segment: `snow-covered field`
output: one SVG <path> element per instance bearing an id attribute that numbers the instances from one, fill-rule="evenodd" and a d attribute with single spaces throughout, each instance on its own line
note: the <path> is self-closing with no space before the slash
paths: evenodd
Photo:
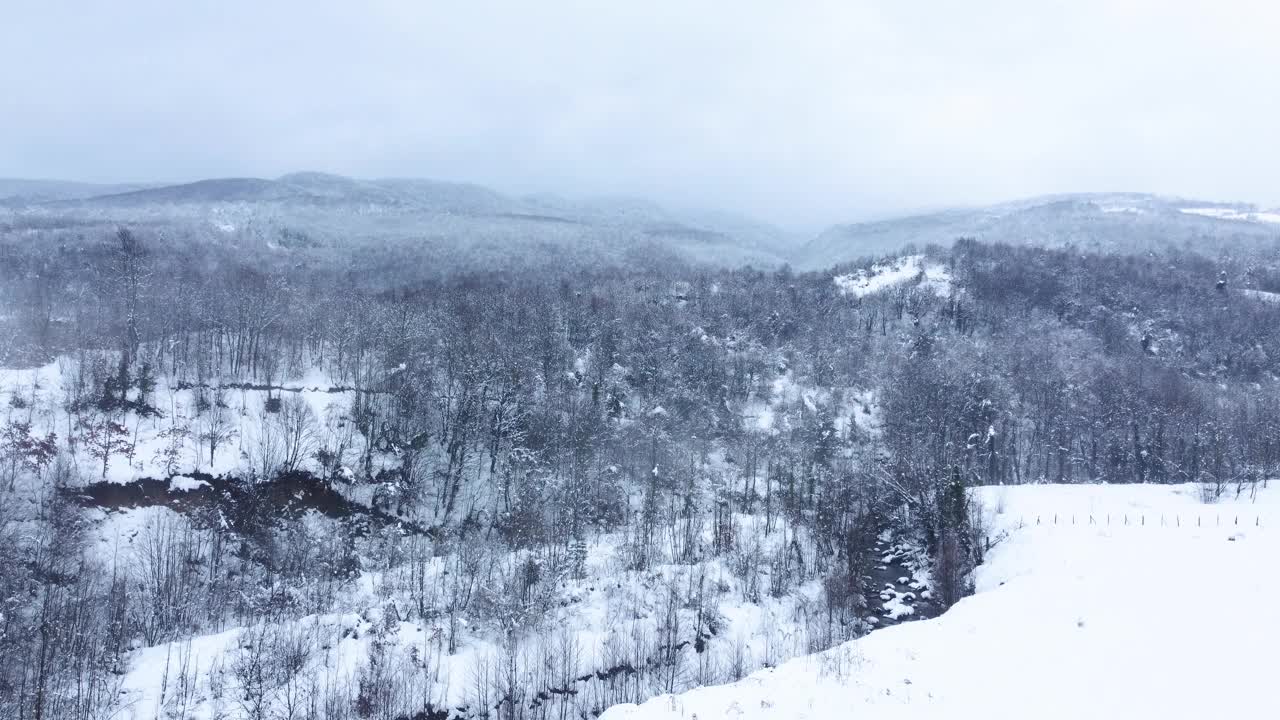
<path id="1" fill-rule="evenodd" d="M 834 282 L 842 295 L 861 297 L 914 281 L 923 289 L 931 291 L 940 296 L 948 296 L 952 288 L 952 278 L 946 267 L 935 263 L 930 263 L 921 255 L 902 256 L 887 264 L 873 266 L 868 270 L 859 270 L 851 274 L 836 276 Z"/>
<path id="2" fill-rule="evenodd" d="M 825 652 L 753 674 L 741 681 L 609 709 L 603 720 L 655 720 L 661 718 L 1217 718 L 1280 717 L 1280 701 L 1272 686 L 1280 626 L 1274 600 L 1280 596 L 1280 573 L 1273 568 L 1280 553 L 1280 488 L 1258 489 L 1255 502 L 1248 487 L 1237 500 L 1233 487 L 1219 504 L 1202 505 L 1198 489 L 1187 486 L 1042 486 L 984 489 L 995 545 L 976 578 L 977 592 L 937 619 L 891 627 Z"/>
<path id="3" fill-rule="evenodd" d="M 1220 219 L 1236 220 L 1249 222 L 1280 223 L 1280 211 L 1244 211 L 1233 208 L 1215 207 L 1199 207 L 1195 208 L 1182 208 L 1181 213 L 1198 215 Z"/>

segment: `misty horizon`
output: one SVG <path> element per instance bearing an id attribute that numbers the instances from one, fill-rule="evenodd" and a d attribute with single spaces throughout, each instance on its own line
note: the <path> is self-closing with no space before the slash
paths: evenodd
<path id="1" fill-rule="evenodd" d="M 1232 198 L 1208 197 L 1153 193 L 1138 189 L 1084 189 L 1000 198 L 990 203 L 961 203 L 889 208 L 867 208 L 829 219 L 809 222 L 777 222 L 769 218 L 730 206 L 706 205 L 625 193 L 597 194 L 552 191 L 545 189 L 513 190 L 494 183 L 460 180 L 444 177 L 408 176 L 363 177 L 310 168 L 291 171 L 277 175 L 251 174 L 170 179 L 119 179 L 87 180 L 79 178 L 11 177 L 0 176 L 0 182 L 27 182 L 57 184 L 77 184 L 102 186 L 104 196 L 134 192 L 138 189 L 183 186 L 208 181 L 231 180 L 262 180 L 279 181 L 293 176 L 314 175 L 332 176 L 360 182 L 413 180 L 478 187 L 518 199 L 552 198 L 572 202 L 626 202 L 645 203 L 676 211 L 717 213 L 771 226 L 782 232 L 798 236 L 841 225 L 887 221 L 954 211 L 978 210 L 985 207 L 1053 199 L 1058 197 L 1121 196 L 1128 195 L 1157 197 L 1164 200 L 1252 206 L 1260 210 L 1270 210 L 1271 205 Z"/>
<path id="2" fill-rule="evenodd" d="M 237 2 L 175 7 L 143 1 L 74 8 L 47 3 L 18 3 L 0 34 L 0 74 L 11 110 L 0 119 L 0 176 L 105 182 L 178 181 L 223 177 L 275 177 L 307 167 L 352 177 L 420 177 L 486 185 L 511 194 L 552 193 L 574 197 L 623 196 L 738 213 L 790 228 L 812 228 L 928 208 L 977 206 L 1037 195 L 1113 189 L 1272 206 L 1278 202 L 1270 177 L 1280 158 L 1271 127 L 1280 99 L 1264 90 L 1280 60 L 1280 14 L 1265 3 L 1091 2 L 1044 8 L 995 0 L 954 10 L 821 2 L 795 9 L 741 4 L 733 12 L 675 3 L 602 9 L 565 1 L 531 7 L 491 1 L 458 9 L 381 0 L 350 11 L 334 4 Z"/>

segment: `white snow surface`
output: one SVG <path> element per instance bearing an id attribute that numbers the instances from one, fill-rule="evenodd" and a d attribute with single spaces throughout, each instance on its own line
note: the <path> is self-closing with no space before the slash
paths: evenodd
<path id="1" fill-rule="evenodd" d="M 39 368 L 0 368 L 0 423 L 8 419 L 31 422 L 35 435 L 54 433 L 60 450 L 68 455 L 87 479 L 125 483 L 144 477 L 167 478 L 162 452 L 169 443 L 163 433 L 179 426 L 189 433 L 178 441 L 174 465 L 178 474 L 199 471 L 215 474 L 246 473 L 249 455 L 269 416 L 263 410 L 268 391 L 243 389 L 227 384 L 223 392 L 231 435 L 210 458 L 206 444 L 198 441 L 203 416 L 197 410 L 194 390 L 181 388 L 171 377 L 159 376 L 150 400 L 162 414 L 158 417 L 140 417 L 130 411 L 117 418 L 127 431 L 125 442 L 133 447 L 132 455 L 122 452 L 112 455 L 104 472 L 101 461 L 92 458 L 82 442 L 74 448 L 67 443 L 69 435 L 78 434 L 66 409 L 67 390 L 78 373 L 77 361 L 68 356 L 63 356 Z M 318 439 L 327 437 L 349 409 L 355 393 L 338 385 L 321 368 L 312 367 L 300 377 L 281 381 L 279 391 L 303 398 L 314 414 Z M 179 480 L 172 487 L 178 490 L 195 489 Z M 305 469 L 318 470 L 312 458 L 306 458 Z M 14 407 L 13 398 L 22 399 L 22 410 Z M 217 389 L 210 387 L 207 394 L 211 398 Z"/>
<path id="2" fill-rule="evenodd" d="M 169 479 L 170 491 L 191 491 L 210 485 L 207 481 L 183 475 L 175 475 Z"/>
<path id="3" fill-rule="evenodd" d="M 1180 208 L 1181 213 L 1199 215 L 1221 219 L 1268 223 L 1280 223 L 1280 211 L 1243 211 L 1235 208 L 1215 207 L 1199 207 L 1197 208 Z"/>
<path id="4" fill-rule="evenodd" d="M 798 381 L 788 369 L 773 379 L 767 392 L 745 404 L 742 410 L 745 429 L 750 432 L 776 436 L 792 429 L 803 412 L 813 413 L 828 407 L 833 409 L 835 430 L 843 436 L 853 427 L 868 435 L 879 435 L 883 424 L 878 392 L 873 389 L 854 387 L 840 388 L 838 394 L 827 388 L 808 385 Z"/>
<path id="5" fill-rule="evenodd" d="M 834 282 L 842 295 L 858 297 L 862 297 L 913 281 L 918 281 L 919 287 L 942 296 L 950 295 L 952 285 L 952 278 L 947 268 L 939 264 L 928 263 L 922 254 L 899 257 L 890 263 L 874 265 L 868 270 L 859 270 L 853 273 L 834 277 Z"/>
<path id="6" fill-rule="evenodd" d="M 1245 289 L 1240 292 L 1247 296 L 1265 302 L 1280 303 L 1280 293 L 1251 289 Z"/>
<path id="7" fill-rule="evenodd" d="M 976 577 L 976 592 L 939 618 L 886 628 L 826 652 L 793 660 L 735 683 L 655 698 L 641 705 L 619 705 L 603 713 L 602 720 L 830 718 L 1211 718 L 1280 717 L 1271 658 L 1280 643 L 1280 623 L 1273 604 L 1280 591 L 1280 574 L 1272 569 L 1280 549 L 1280 534 L 1270 526 L 1279 519 L 1280 489 L 1259 490 L 1256 503 L 1245 493 L 1214 505 L 1201 504 L 1198 489 L 1188 486 L 1039 486 L 983 489 L 995 545 Z"/>

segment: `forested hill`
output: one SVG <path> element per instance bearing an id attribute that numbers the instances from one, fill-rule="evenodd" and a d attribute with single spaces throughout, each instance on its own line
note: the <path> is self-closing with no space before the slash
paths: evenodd
<path id="1" fill-rule="evenodd" d="M 198 261 L 230 259 L 252 264 L 305 263 L 316 272 L 342 272 L 361 278 L 366 288 L 390 289 L 431 277 L 498 270 L 635 269 L 681 264 L 775 269 L 785 264 L 812 272 L 862 258 L 951 243 L 962 236 L 991 243 L 1079 249 L 1105 253 L 1142 253 L 1174 248 L 1213 257 L 1266 250 L 1280 244 L 1280 212 L 1245 204 L 1175 198 L 1139 193 L 1085 193 L 1044 196 L 986 206 L 957 208 L 835 225 L 811 237 L 731 213 L 672 207 L 630 197 L 567 198 L 549 194 L 513 195 L 475 184 L 422 179 L 358 179 L 316 172 L 296 172 L 276 178 L 213 178 L 178 184 L 95 185 L 89 183 L 0 179 L 0 245 L 37 243 L 80 252 L 123 225 L 152 242 L 178 247 Z"/>
<path id="2" fill-rule="evenodd" d="M 902 416 L 940 424 L 937 462 L 946 465 L 959 440 L 977 432 L 1000 460 L 989 467 L 1024 477 L 1136 479 L 1193 474 L 1200 465 L 1168 463 L 1167 452 L 1198 452 L 1213 432 L 1228 435 L 1241 463 L 1261 462 L 1271 404 L 1270 388 L 1280 370 L 1280 270 L 1274 252 L 1213 259 L 1174 249 L 1144 256 L 984 244 L 970 239 L 901 260 L 866 261 L 822 272 L 716 270 L 673 263 L 631 271 L 495 272 L 428 278 L 377 291 L 329 266 L 214 255 L 125 231 L 73 250 L 8 245 L 2 271 L 1 357 L 7 366 L 44 363 L 59 354 L 117 350 L 126 336 L 134 358 L 147 358 L 152 370 L 189 383 L 216 378 L 268 382 L 304 374 L 313 362 L 347 386 L 405 385 L 417 371 L 433 379 L 445 361 L 515 383 L 512 393 L 542 399 L 565 382 L 590 390 L 593 403 L 622 414 L 630 401 L 665 409 L 674 423 L 705 438 L 734 433 L 740 409 L 782 375 L 812 388 L 874 388 L 890 398 L 935 386 L 936 396 L 910 399 Z M 1031 453 L 1039 444 L 1063 449 L 1051 458 Z M 922 411 L 933 400 L 954 404 L 935 412 Z"/>
<path id="3" fill-rule="evenodd" d="M 9 366 L 44 362 L 58 354 L 119 349 L 121 333 L 137 333 L 137 357 L 148 355 L 153 369 L 190 382 L 223 376 L 266 382 L 304 372 L 313 360 L 348 385 L 404 382 L 394 369 L 423 362 L 432 374 L 441 358 L 458 356 L 463 365 L 521 377 L 521 393 L 556 386 L 567 372 L 599 401 L 611 393 L 660 405 L 693 432 L 714 435 L 737 423 L 731 404 L 747 402 L 781 374 L 817 388 L 877 388 L 892 392 L 908 369 L 981 383 L 981 412 L 958 425 L 973 434 L 996 424 L 995 443 L 1019 443 L 1024 420 L 1040 441 L 1070 449 L 1050 473 L 1078 479 L 1108 472 L 1095 455 L 1111 447 L 1131 466 L 1148 442 L 1204 444 L 1200 435 L 1269 408 L 1267 391 L 1280 369 L 1280 264 L 1274 251 L 1213 259 L 1175 248 L 1142 256 L 994 245 L 968 240 L 903 261 L 865 261 L 822 272 L 719 270 L 668 263 L 641 269 L 523 273 L 512 270 L 436 277 L 429 268 L 402 268 L 428 277 L 376 291 L 329 263 L 283 263 L 269 255 L 240 257 L 128 232 L 130 251 L 112 234 L 74 249 L 8 245 L 1 270 L 0 361 Z M 1009 471 L 1038 473 L 1011 462 L 1035 460 L 1010 446 L 1003 454 Z M 122 298 L 122 276 L 137 296 Z"/>
<path id="4" fill-rule="evenodd" d="M 344 718 L 365 707 L 384 717 L 483 717 L 492 709 L 545 708 L 569 717 L 741 675 L 893 623 L 942 611 L 965 594 L 990 539 L 968 490 L 984 484 L 1045 482 L 1200 482 L 1210 497 L 1276 473 L 1280 455 L 1280 268 L 1274 250 L 1211 258 L 1178 248 L 1127 255 L 968 241 L 811 272 L 721 268 L 671 261 L 630 268 L 505 270 L 443 275 L 410 263 L 374 283 L 341 270 L 342 261 L 174 242 L 146 228 L 79 237 L 75 244 L 7 243 L 0 279 L 0 597 L 44 597 L 5 614 L 0 710 L 18 717 L 55 697 L 100 718 L 119 702 L 165 703 L 168 674 L 155 668 L 180 647 L 225 653 L 226 664 L 176 670 L 205 702 L 228 683 L 270 707 L 282 707 L 302 686 Z M 49 643 L 40 626 L 75 627 L 75 641 Z M 276 679 L 254 686 L 255 671 Z"/>
<path id="5" fill-rule="evenodd" d="M 335 267 L 364 278 L 369 286 L 393 287 L 425 277 L 480 270 L 651 265 L 689 261 L 721 266 L 778 266 L 800 240 L 773 226 L 727 213 L 666 208 L 647 201 L 628 198 L 568 199 L 548 194 L 512 195 L 474 184 L 418 179 L 357 179 L 315 172 L 298 172 L 275 178 L 214 178 L 179 184 L 110 186 L 44 181 L 0 180 L 0 242 L 46 244 L 76 248 L 125 224 L 137 233 L 198 255 L 240 255 L 248 263 L 266 255 L 269 263 L 298 262 Z"/>
<path id="6" fill-rule="evenodd" d="M 1144 253 L 1173 247 L 1215 257 L 1222 252 L 1236 253 L 1272 249 L 1280 242 L 1280 212 L 1240 203 L 1209 202 L 1136 193 L 1084 193 L 1038 197 L 984 207 L 951 209 L 881 220 L 837 225 L 824 231 L 790 256 L 797 268 L 818 269 L 871 254 L 897 252 L 906 246 L 946 245 L 963 236 L 987 242 L 1062 248 L 1069 247 L 1104 253 Z"/>

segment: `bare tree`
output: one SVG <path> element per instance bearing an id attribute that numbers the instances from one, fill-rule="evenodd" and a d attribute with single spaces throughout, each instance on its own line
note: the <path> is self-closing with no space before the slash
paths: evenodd
<path id="1" fill-rule="evenodd" d="M 130 446 L 128 440 L 129 433 L 127 427 L 105 414 L 95 414 L 81 420 L 79 427 L 80 437 L 91 456 L 101 462 L 101 477 L 105 478 L 112 457 L 128 450 Z"/>
<path id="2" fill-rule="evenodd" d="M 198 423 L 199 430 L 198 437 L 199 441 L 208 448 L 208 460 L 210 468 L 216 467 L 217 451 L 222 446 L 236 437 L 237 433 L 232 414 L 226 400 L 225 393 L 220 387 L 214 394 L 212 401 L 206 411 L 199 416 Z"/>
<path id="3" fill-rule="evenodd" d="M 291 472 L 300 468 L 303 462 L 311 457 L 315 452 L 317 445 L 316 418 L 313 409 L 300 394 L 295 394 L 284 400 L 280 411 L 276 416 L 281 446 L 281 472 Z"/>

